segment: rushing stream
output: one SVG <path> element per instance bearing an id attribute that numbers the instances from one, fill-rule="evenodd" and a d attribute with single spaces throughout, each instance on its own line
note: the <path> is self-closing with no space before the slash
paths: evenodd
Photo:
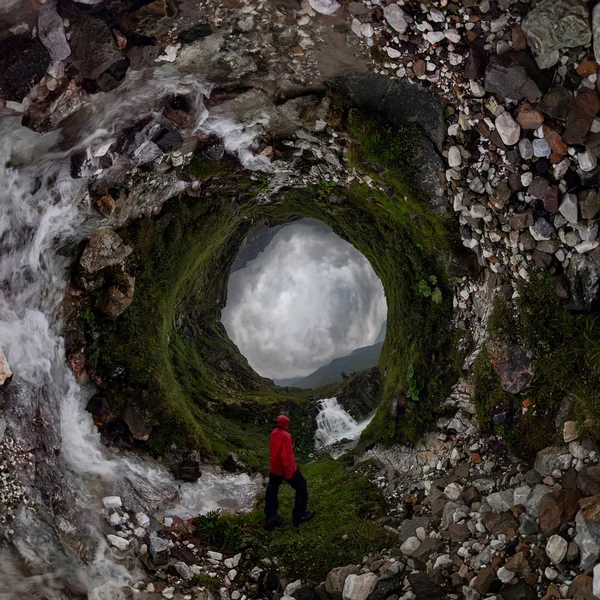
<path id="1" fill-rule="evenodd" d="M 229 119 L 211 119 L 203 103 L 212 87 L 166 67 L 150 73 L 135 72 L 115 92 L 96 94 L 84 108 L 67 136 L 57 132 L 42 135 L 23 128 L 15 117 L 0 118 L 0 340 L 15 376 L 5 392 L 4 414 L 0 421 L 7 424 L 4 445 L 10 439 L 19 444 L 13 460 L 27 481 L 23 494 L 29 505 L 21 502 L 9 527 L 0 523 L 0 534 L 10 543 L 0 549 L 0 598 L 64 598 L 87 593 L 93 598 L 120 598 L 119 588 L 136 575 L 112 560 L 101 532 L 100 514 L 102 496 L 121 495 L 133 509 L 160 509 L 184 516 L 219 508 L 247 509 L 261 486 L 259 479 L 208 472 L 197 483 L 179 485 L 162 466 L 145 459 L 104 449 L 90 415 L 83 410 L 92 391 L 78 385 L 66 362 L 59 313 L 69 277 L 69 268 L 78 244 L 96 228 L 90 212 L 86 178 L 71 178 L 71 155 L 83 149 L 92 158 L 125 128 L 152 114 L 162 99 L 171 94 L 184 94 L 195 102 L 196 129 L 223 136 L 226 149 L 237 154 L 247 168 L 267 169 L 266 158 L 252 156 L 253 131 Z M 16 552 L 26 562 L 27 576 L 22 572 Z"/>
<path id="2" fill-rule="evenodd" d="M 342 443 L 346 446 L 356 441 L 372 419 L 373 415 L 370 416 L 358 423 L 339 403 L 336 397 L 321 400 L 321 409 L 317 416 L 317 430 L 315 434 L 315 444 L 317 448 L 324 449 Z"/>

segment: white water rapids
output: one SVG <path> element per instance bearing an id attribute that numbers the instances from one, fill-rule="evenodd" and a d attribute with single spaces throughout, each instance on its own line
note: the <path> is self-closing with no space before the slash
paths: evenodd
<path id="1" fill-rule="evenodd" d="M 103 447 L 90 415 L 84 409 L 92 390 L 82 389 L 66 364 L 59 311 L 69 278 L 68 270 L 78 243 L 97 227 L 91 224 L 86 178 L 71 179 L 70 158 L 77 150 L 92 152 L 144 117 L 151 117 L 163 98 L 181 93 L 196 101 L 197 129 L 223 136 L 228 151 L 237 153 L 245 167 L 268 170 L 266 159 L 251 154 L 255 131 L 229 119 L 211 119 L 202 101 L 210 94 L 211 86 L 163 67 L 151 73 L 133 73 L 115 92 L 96 94 L 83 109 L 85 113 L 67 142 L 58 131 L 42 135 L 23 128 L 15 117 L 0 118 L 0 341 L 15 376 L 5 392 L 4 417 L 8 425 L 5 435 L 17 441 L 24 455 L 30 452 L 34 463 L 27 486 L 36 510 L 21 505 L 10 527 L 0 531 L 6 545 L 0 547 L 0 598 L 67 598 L 86 593 L 93 598 L 120 598 L 120 587 L 131 582 L 135 574 L 113 561 L 100 530 L 99 516 L 102 496 L 116 494 L 140 509 L 151 510 L 158 506 L 171 514 L 187 516 L 220 508 L 246 509 L 262 485 L 261 479 L 208 472 L 195 484 L 182 484 L 177 502 L 179 484 L 161 465 L 124 453 L 110 453 Z"/>
<path id="2" fill-rule="evenodd" d="M 332 398 L 324 399 L 320 401 L 321 409 L 316 418 L 317 422 L 317 430 L 315 434 L 315 446 L 320 449 L 325 449 L 340 442 L 345 441 L 349 443 L 356 441 L 372 419 L 372 415 L 358 423 L 339 403 L 336 397 Z"/>

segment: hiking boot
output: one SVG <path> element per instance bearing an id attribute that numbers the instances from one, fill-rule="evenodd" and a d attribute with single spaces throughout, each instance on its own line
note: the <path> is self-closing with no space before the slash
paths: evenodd
<path id="1" fill-rule="evenodd" d="M 294 522 L 294 526 L 298 527 L 300 525 L 314 518 L 315 514 L 316 514 L 314 510 L 308 510 L 299 520 Z"/>
<path id="2" fill-rule="evenodd" d="M 265 520 L 264 527 L 265 531 L 271 531 L 275 529 L 277 527 L 283 525 L 284 521 L 283 520 L 280 516 L 275 516 L 269 518 Z"/>

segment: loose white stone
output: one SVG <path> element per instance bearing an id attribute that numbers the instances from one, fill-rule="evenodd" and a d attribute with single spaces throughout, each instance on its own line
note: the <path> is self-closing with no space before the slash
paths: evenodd
<path id="1" fill-rule="evenodd" d="M 444 36 L 443 32 L 435 31 L 430 31 L 424 36 L 427 41 L 431 44 L 435 44 L 438 43 L 444 39 Z"/>
<path id="2" fill-rule="evenodd" d="M 550 146 L 545 139 L 535 139 L 532 144 L 533 148 L 534 156 L 537 157 L 547 157 L 551 155 L 552 151 Z"/>
<path id="3" fill-rule="evenodd" d="M 497 574 L 498 579 L 503 583 L 508 583 L 514 579 L 515 575 L 515 573 L 507 569 L 503 566 L 498 569 Z"/>
<path id="4" fill-rule="evenodd" d="M 577 195 L 570 193 L 566 193 L 563 197 L 562 201 L 559 207 L 559 212 L 571 223 L 578 223 L 578 206 Z"/>
<path id="5" fill-rule="evenodd" d="M 479 83 L 475 80 L 470 80 L 469 85 L 471 92 L 474 96 L 478 98 L 482 98 L 485 94 L 485 88 Z"/>
<path id="6" fill-rule="evenodd" d="M 596 598 L 600 598 L 600 564 L 598 564 L 594 567 L 593 574 L 593 593 Z"/>
<path id="7" fill-rule="evenodd" d="M 136 513 L 135 518 L 138 525 L 139 526 L 144 528 L 148 528 L 150 524 L 150 519 L 145 513 L 139 512 L 140 513 Z"/>
<path id="8" fill-rule="evenodd" d="M 546 547 L 546 553 L 552 562 L 557 565 L 561 563 L 564 559 L 566 555 L 568 547 L 568 543 L 565 539 L 558 535 L 554 534 L 548 540 Z"/>
<path id="9" fill-rule="evenodd" d="M 408 28 L 408 24 L 405 13 L 402 10 L 397 4 L 389 4 L 384 9 L 384 16 L 389 25 L 400 34 L 404 34 Z"/>
<path id="10" fill-rule="evenodd" d="M 417 537 L 413 536 L 408 538 L 400 547 L 401 552 L 405 555 L 412 556 L 419 546 L 420 546 L 421 542 Z"/>
<path id="11" fill-rule="evenodd" d="M 309 4 L 314 11 L 321 14 L 329 15 L 334 13 L 340 8 L 341 4 L 335 0 L 309 0 Z"/>
<path id="12" fill-rule="evenodd" d="M 588 151 L 581 153 L 577 154 L 577 158 L 579 165 L 580 169 L 585 172 L 589 172 L 595 169 L 597 165 L 597 158 L 592 154 Z"/>
<path id="13" fill-rule="evenodd" d="M 120 497 L 116 496 L 108 496 L 103 498 L 103 502 L 104 508 L 109 509 L 116 509 L 122 507 L 122 502 Z"/>
<path id="14" fill-rule="evenodd" d="M 576 251 L 581 254 L 589 252 L 597 248 L 600 244 L 596 241 L 587 241 L 579 243 L 575 247 Z"/>
<path id="15" fill-rule="evenodd" d="M 347 577 L 344 586 L 342 594 L 343 600 L 366 600 L 374 590 L 378 580 L 378 577 L 373 573 L 365 573 L 367 574 L 358 575 L 352 574 Z"/>
<path id="16" fill-rule="evenodd" d="M 110 534 L 106 536 L 109 543 L 116 548 L 121 551 L 126 551 L 129 547 L 130 543 L 127 539 L 114 535 Z"/>
<path id="17" fill-rule="evenodd" d="M 401 56 L 401 52 L 398 50 L 394 48 L 388 46 L 386 49 L 387 53 L 390 58 L 397 58 Z"/>
<path id="18" fill-rule="evenodd" d="M 521 175 L 521 182 L 523 186 L 523 187 L 527 187 L 532 183 L 533 179 L 533 173 L 529 171 L 525 172 Z"/>
<path id="19" fill-rule="evenodd" d="M 221 561 L 223 560 L 223 554 L 218 552 L 212 551 L 208 550 L 210 551 L 205 552 L 207 557 L 220 562 Z"/>
<path id="20" fill-rule="evenodd" d="M 445 496 L 450 500 L 457 500 L 462 493 L 464 488 L 460 485 L 456 483 L 451 483 L 445 487 L 444 492 Z"/>
<path id="21" fill-rule="evenodd" d="M 451 168 L 455 168 L 459 167 L 462 163 L 462 159 L 461 155 L 460 150 L 457 146 L 451 146 L 448 151 L 448 163 Z"/>
<path id="22" fill-rule="evenodd" d="M 519 143 L 521 128 L 512 117 L 507 110 L 496 117 L 495 124 L 497 130 L 504 144 L 509 146 Z"/>
<path id="23" fill-rule="evenodd" d="M 288 596 L 293 596 L 302 586 L 302 581 L 299 579 L 295 581 L 288 584 L 285 589 L 284 594 Z"/>
<path id="24" fill-rule="evenodd" d="M 519 142 L 518 147 L 521 157 L 525 160 L 529 160 L 534 156 L 534 152 L 532 142 L 527 138 L 522 138 Z"/>

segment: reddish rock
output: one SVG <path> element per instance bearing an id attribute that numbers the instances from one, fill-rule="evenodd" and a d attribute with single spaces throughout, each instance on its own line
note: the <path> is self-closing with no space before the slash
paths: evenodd
<path id="1" fill-rule="evenodd" d="M 127 275 L 125 275 L 123 282 L 118 285 L 114 285 L 108 288 L 99 304 L 99 308 L 106 314 L 114 318 L 122 314 L 131 304 L 133 300 L 135 287 L 135 278 Z"/>
<path id="2" fill-rule="evenodd" d="M 551 492 L 542 497 L 538 507 L 539 523 L 541 531 L 546 535 L 551 535 L 557 532 L 562 523 L 573 520 L 579 508 L 578 502 L 580 493 L 576 490 L 570 490 L 564 489 Z"/>
<path id="3" fill-rule="evenodd" d="M 542 600 L 555 600 L 561 597 L 559 589 L 554 585 L 552 584 L 548 586 L 546 593 L 542 598 Z"/>
<path id="4" fill-rule="evenodd" d="M 544 209 L 550 213 L 554 214 L 558 211 L 559 192 L 558 188 L 555 186 L 549 186 L 543 199 Z"/>
<path id="5" fill-rule="evenodd" d="M 566 128 L 563 137 L 564 141 L 568 144 L 582 144 L 591 127 L 593 121 L 600 108 L 600 99 L 596 91 L 588 88 L 580 90 L 570 108 L 566 121 Z"/>
<path id="6" fill-rule="evenodd" d="M 574 600 L 597 600 L 593 593 L 593 578 L 584 574 L 576 576 L 569 588 L 568 596 Z"/>
<path id="7" fill-rule="evenodd" d="M 495 574 L 493 570 L 488 567 L 483 567 L 479 572 L 474 582 L 473 586 L 480 594 L 484 595 L 488 593 L 495 579 Z"/>
<path id="8" fill-rule="evenodd" d="M 528 189 L 528 193 L 535 199 L 544 199 L 548 189 L 549 185 L 548 180 L 542 177 L 536 177 L 531 184 Z"/>
<path id="9" fill-rule="evenodd" d="M 469 506 L 474 502 L 479 501 L 481 497 L 479 491 L 474 487 L 468 487 L 463 493 L 463 499 L 465 503 Z"/>
<path id="10" fill-rule="evenodd" d="M 482 461 L 480 454 L 476 453 L 472 453 L 471 458 L 472 463 L 475 464 L 480 464 Z"/>
<path id="11" fill-rule="evenodd" d="M 114 212 L 116 208 L 116 204 L 113 198 L 108 194 L 107 194 L 95 199 L 93 203 L 98 212 L 107 218 L 111 216 Z"/>
<path id="12" fill-rule="evenodd" d="M 513 43 L 513 49 L 516 51 L 525 51 L 527 48 L 527 41 L 524 33 L 522 29 L 518 24 L 512 28 L 511 34 L 511 38 Z"/>
<path id="13" fill-rule="evenodd" d="M 529 227 L 533 225 L 533 213 L 531 208 L 520 213 L 515 214 L 509 218 L 509 223 L 512 229 L 521 230 Z"/>
<path id="14" fill-rule="evenodd" d="M 566 118 L 569 112 L 569 109 L 573 100 L 573 94 L 567 89 L 557 86 L 548 91 L 543 97 L 538 107 L 543 113 L 553 118 L 562 120 Z"/>
<path id="15" fill-rule="evenodd" d="M 590 54 L 582 59 L 577 69 L 578 75 L 585 78 L 598 72 L 598 64 Z"/>
<path id="16" fill-rule="evenodd" d="M 516 120 L 522 129 L 527 130 L 536 130 L 545 121 L 542 113 L 526 101 L 519 109 Z"/>
<path id="17" fill-rule="evenodd" d="M 416 60 L 413 66 L 413 71 L 416 77 L 423 77 L 426 73 L 426 62 L 422 60 Z"/>
<path id="18" fill-rule="evenodd" d="M 528 556 L 523 552 L 518 552 L 508 559 L 505 565 L 506 569 L 516 573 L 524 573 L 531 570 L 531 566 Z"/>
<path id="19" fill-rule="evenodd" d="M 482 522 L 488 531 L 494 535 L 498 535 L 502 534 L 507 535 L 509 529 L 518 527 L 518 524 L 513 515 L 508 512 L 500 514 L 490 512 L 485 514 L 482 519 Z"/>
<path id="20" fill-rule="evenodd" d="M 461 543 L 467 540 L 472 536 L 466 524 L 451 524 L 449 527 L 450 538 L 452 542 L 457 543 Z"/>
<path id="21" fill-rule="evenodd" d="M 568 147 L 559 133 L 554 129 L 546 125 L 543 125 L 544 136 L 552 151 L 551 162 L 554 163 L 560 162 L 568 152 Z"/>

